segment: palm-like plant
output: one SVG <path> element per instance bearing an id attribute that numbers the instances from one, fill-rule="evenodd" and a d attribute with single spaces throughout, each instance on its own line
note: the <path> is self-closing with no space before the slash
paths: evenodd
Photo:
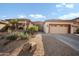
<path id="1" fill-rule="evenodd" d="M 11 19 L 8 21 L 10 25 L 12 30 L 16 30 L 18 26 L 17 27 L 18 21 L 18 19 Z"/>

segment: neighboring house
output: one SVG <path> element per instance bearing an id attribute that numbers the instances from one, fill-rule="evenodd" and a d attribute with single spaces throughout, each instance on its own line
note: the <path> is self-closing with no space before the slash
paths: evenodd
<path id="1" fill-rule="evenodd" d="M 8 29 L 9 29 L 12 24 L 8 21 L 13 20 L 18 19 L 17 25 L 16 23 L 18 29 L 24 29 L 25 28 L 26 30 L 27 26 L 32 26 L 33 25 L 31 21 L 29 20 L 31 19 L 21 18 L 16 18 L 14 19 L 7 19 L 0 21 L 0 31 L 4 31 Z M 7 25 L 8 25 L 8 26 L 7 27 Z M 9 28 L 8 27 L 9 25 Z"/>
<path id="2" fill-rule="evenodd" d="M 0 31 L 3 31 L 6 26 L 7 24 L 8 26 L 8 24 L 2 21 L 0 21 Z"/>
<path id="3" fill-rule="evenodd" d="M 26 27 L 32 25 L 32 23 L 30 19 L 22 18 L 16 18 L 14 19 L 18 19 L 18 25 L 17 23 L 18 28 L 22 28 L 21 27 L 23 28 L 25 25 Z M 13 19 L 6 19 L 6 23 L 8 21 Z M 10 22 L 8 22 L 8 23 L 9 23 Z"/>
<path id="4" fill-rule="evenodd" d="M 60 20 L 60 19 L 58 20 L 54 19 L 56 20 L 51 19 L 53 20 L 46 20 L 44 24 L 44 32 L 47 33 L 75 33 L 77 28 L 79 28 L 79 18 L 75 18 L 77 19 L 69 20 Z"/>

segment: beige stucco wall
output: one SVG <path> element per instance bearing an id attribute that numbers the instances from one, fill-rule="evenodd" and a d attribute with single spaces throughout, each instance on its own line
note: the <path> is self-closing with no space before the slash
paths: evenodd
<path id="1" fill-rule="evenodd" d="M 44 25 L 44 29 L 43 27 L 45 33 L 48 33 L 49 31 L 49 24 L 45 23 Z"/>

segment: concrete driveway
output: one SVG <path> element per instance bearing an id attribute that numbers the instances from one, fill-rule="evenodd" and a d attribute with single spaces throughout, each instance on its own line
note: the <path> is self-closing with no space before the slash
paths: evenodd
<path id="1" fill-rule="evenodd" d="M 42 40 L 44 48 L 44 55 L 51 56 L 55 56 L 53 55 L 58 56 L 64 56 L 62 55 L 66 56 L 70 55 L 68 56 L 74 56 L 72 55 L 77 56 L 79 55 L 79 36 L 77 36 L 73 34 L 42 34 Z"/>

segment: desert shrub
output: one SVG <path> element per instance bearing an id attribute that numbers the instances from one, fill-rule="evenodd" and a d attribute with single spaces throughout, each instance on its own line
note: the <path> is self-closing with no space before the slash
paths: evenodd
<path id="1" fill-rule="evenodd" d="M 77 34 L 79 34 L 79 27 L 76 31 Z"/>
<path id="2" fill-rule="evenodd" d="M 11 40 L 21 40 L 28 39 L 28 34 L 23 32 L 13 32 L 13 33 L 7 36 L 6 39 Z"/>
<path id="3" fill-rule="evenodd" d="M 28 27 L 27 29 L 27 33 L 32 34 L 32 35 L 38 31 L 38 26 L 33 25 L 33 26 Z"/>
<path id="4" fill-rule="evenodd" d="M 18 38 L 17 35 L 13 34 L 11 34 L 5 37 L 7 38 L 5 39 L 10 40 L 16 40 Z"/>
<path id="5" fill-rule="evenodd" d="M 28 39 L 28 34 L 23 32 L 20 32 L 16 35 L 18 35 L 19 39 Z"/>

